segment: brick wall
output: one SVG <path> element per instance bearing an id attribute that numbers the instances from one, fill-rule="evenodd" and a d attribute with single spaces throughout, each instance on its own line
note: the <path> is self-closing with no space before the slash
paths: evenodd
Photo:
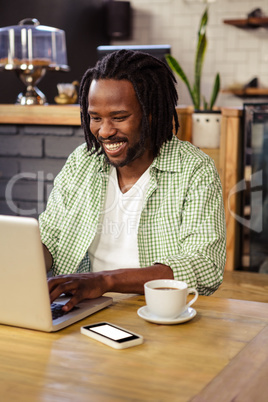
<path id="1" fill-rule="evenodd" d="M 153 44 L 170 44 L 172 48 L 172 53 L 178 60 L 192 81 L 194 74 L 193 68 L 198 26 L 201 16 L 206 6 L 205 2 L 209 3 L 209 20 L 207 32 L 208 43 L 203 72 L 202 88 L 205 95 L 209 98 L 211 89 L 216 72 L 221 73 L 222 89 L 235 84 L 247 84 L 253 77 L 258 77 L 262 86 L 268 87 L 268 28 L 244 30 L 223 23 L 223 19 L 233 19 L 246 18 L 248 13 L 257 8 L 261 8 L 264 14 L 268 17 L 268 0 L 260 0 L 256 1 L 246 0 L 131 0 L 133 12 L 133 34 L 131 40 L 125 41 L 115 41 L 111 44 L 118 45 L 136 44 L 140 45 Z M 241 106 L 243 102 L 240 98 L 225 94 L 221 94 L 218 99 L 218 106 Z M 179 80 L 178 84 L 179 100 L 180 104 L 192 104 L 185 85 Z"/>
<path id="2" fill-rule="evenodd" d="M 36 217 L 44 210 L 48 196 L 52 188 L 54 179 L 64 164 L 68 156 L 76 147 L 84 142 L 84 135 L 82 129 L 77 126 L 9 125 L 0 125 L 0 214 L 28 216 Z"/>

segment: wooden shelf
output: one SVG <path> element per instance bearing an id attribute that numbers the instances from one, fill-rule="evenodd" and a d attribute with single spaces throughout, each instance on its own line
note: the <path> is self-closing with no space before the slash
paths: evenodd
<path id="1" fill-rule="evenodd" d="M 233 89 L 224 89 L 220 92 L 224 93 L 228 93 L 232 94 L 236 96 L 245 97 L 268 97 L 268 88 L 255 88 L 247 87 L 249 88 Z"/>
<path id="2" fill-rule="evenodd" d="M 257 28 L 264 27 L 268 28 L 268 17 L 260 17 L 258 18 L 254 17 L 249 17 L 251 18 L 241 19 L 229 19 L 222 21 L 226 24 L 234 26 L 241 28 L 246 28 L 244 29 L 253 28 Z"/>
<path id="3" fill-rule="evenodd" d="M 81 125 L 80 114 L 80 109 L 79 105 L 33 105 L 29 106 L 25 105 L 0 104 L 0 124 L 20 124 L 63 125 Z"/>

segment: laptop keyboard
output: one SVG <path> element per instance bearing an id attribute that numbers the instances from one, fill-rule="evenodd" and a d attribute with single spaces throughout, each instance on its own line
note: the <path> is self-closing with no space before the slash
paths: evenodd
<path id="1" fill-rule="evenodd" d="M 74 310 L 78 309 L 78 307 L 73 307 L 70 311 L 66 312 L 62 310 L 62 305 L 57 303 L 52 303 L 51 305 L 52 319 L 55 320 L 69 313 Z"/>

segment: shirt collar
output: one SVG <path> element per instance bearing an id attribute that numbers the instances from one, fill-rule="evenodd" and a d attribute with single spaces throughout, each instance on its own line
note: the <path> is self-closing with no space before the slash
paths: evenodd
<path id="1" fill-rule="evenodd" d="M 172 139 L 163 144 L 160 150 L 159 154 L 154 160 L 150 168 L 154 168 L 162 171 L 181 172 L 181 146 L 182 142 L 174 135 Z"/>

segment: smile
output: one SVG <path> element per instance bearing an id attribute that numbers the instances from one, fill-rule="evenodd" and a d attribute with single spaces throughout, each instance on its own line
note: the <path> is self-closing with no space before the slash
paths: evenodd
<path id="1" fill-rule="evenodd" d="M 115 151 L 119 149 L 124 143 L 125 142 L 119 142 L 115 143 L 103 143 L 104 148 L 109 151 Z"/>

